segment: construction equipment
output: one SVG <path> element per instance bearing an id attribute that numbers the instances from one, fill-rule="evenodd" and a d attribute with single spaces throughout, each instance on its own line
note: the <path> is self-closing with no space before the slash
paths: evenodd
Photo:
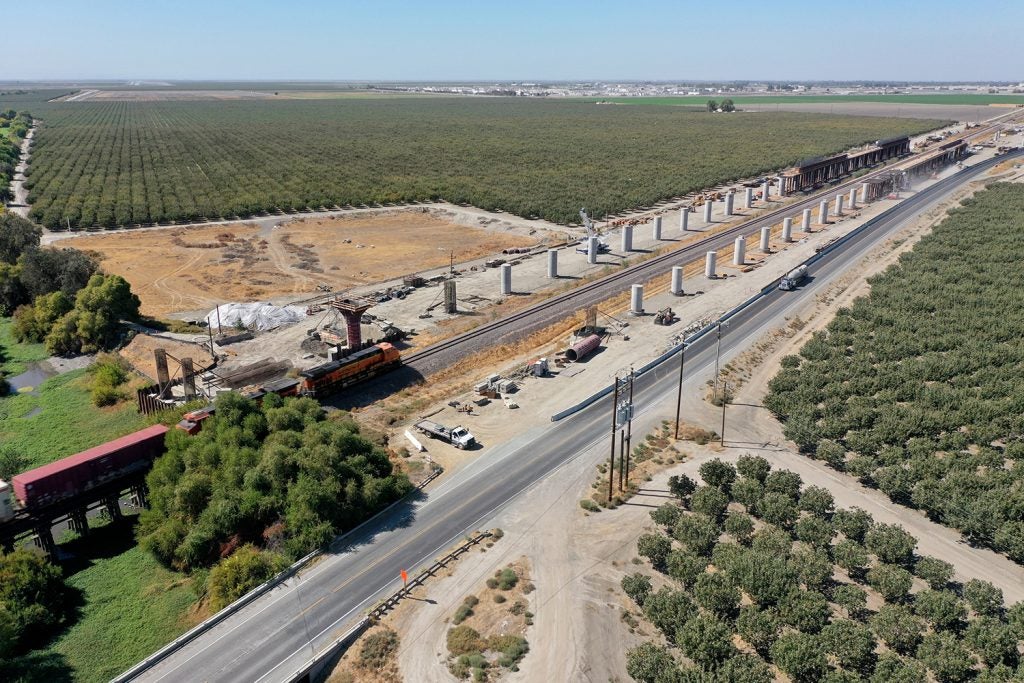
<path id="1" fill-rule="evenodd" d="M 804 264 L 791 271 L 781 279 L 779 284 L 778 289 L 785 291 L 789 291 L 793 290 L 807 277 L 808 271 L 808 266 Z"/>
<path id="2" fill-rule="evenodd" d="M 667 326 L 676 322 L 678 318 L 670 307 L 657 311 L 654 317 L 654 324 L 659 325 Z"/>
<path id="3" fill-rule="evenodd" d="M 585 208 L 581 208 L 579 214 L 582 220 L 588 238 L 585 246 L 576 248 L 577 253 L 588 253 L 589 247 L 589 238 L 596 237 L 598 241 L 598 253 L 610 252 L 610 247 L 606 241 L 598 232 L 593 222 L 588 215 Z"/>

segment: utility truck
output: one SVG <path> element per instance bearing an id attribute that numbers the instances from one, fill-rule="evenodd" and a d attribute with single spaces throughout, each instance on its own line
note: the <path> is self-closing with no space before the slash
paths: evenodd
<path id="1" fill-rule="evenodd" d="M 470 447 L 475 444 L 475 437 L 464 427 L 460 425 L 452 428 L 449 428 L 441 424 L 428 420 L 422 420 L 413 425 L 417 430 L 431 438 L 435 438 L 449 443 L 455 447 L 461 449 L 465 449 Z"/>

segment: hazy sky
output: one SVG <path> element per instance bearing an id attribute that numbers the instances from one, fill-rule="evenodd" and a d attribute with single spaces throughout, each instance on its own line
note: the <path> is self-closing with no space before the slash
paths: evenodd
<path id="1" fill-rule="evenodd" d="M 466 0 L 372 1 L 314 0 L 36 0 L 18 5 L 4 35 L 6 58 L 0 66 L 0 79 L 322 79 L 326 80 L 715 79 L 1024 80 L 1024 55 L 1019 36 L 1024 24 L 1024 3 L 1020 0 L 764 0 L 721 3 L 684 1 Z"/>

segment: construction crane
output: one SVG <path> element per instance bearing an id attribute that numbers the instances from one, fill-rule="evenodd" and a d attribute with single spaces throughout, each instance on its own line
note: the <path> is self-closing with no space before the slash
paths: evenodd
<path id="1" fill-rule="evenodd" d="M 593 222 L 587 213 L 585 208 L 581 208 L 579 214 L 583 222 L 587 237 L 587 245 L 589 244 L 589 237 L 596 237 L 598 240 L 598 253 L 610 251 L 610 248 L 603 237 L 599 234 Z M 587 253 L 589 247 L 585 246 L 581 248 L 577 248 L 577 252 L 582 253 Z"/>

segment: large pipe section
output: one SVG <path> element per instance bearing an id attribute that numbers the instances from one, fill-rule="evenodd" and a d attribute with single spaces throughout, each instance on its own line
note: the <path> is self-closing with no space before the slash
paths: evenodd
<path id="1" fill-rule="evenodd" d="M 547 249 L 547 278 L 554 279 L 558 278 L 558 249 Z"/>
<path id="2" fill-rule="evenodd" d="M 828 217 L 829 203 L 827 199 L 823 200 L 819 203 L 819 223 L 823 225 L 828 224 Z"/>
<path id="3" fill-rule="evenodd" d="M 716 265 L 717 251 L 710 251 L 706 253 L 705 273 L 705 277 L 711 279 L 716 278 Z"/>
<path id="4" fill-rule="evenodd" d="M 622 252 L 625 253 L 632 251 L 633 226 L 629 225 L 625 225 L 622 230 L 620 247 Z"/>
<path id="5" fill-rule="evenodd" d="M 684 232 L 688 231 L 688 227 L 689 207 L 684 207 L 680 213 L 680 231 Z"/>
<path id="6" fill-rule="evenodd" d="M 704 205 L 703 219 L 706 224 L 710 224 L 712 215 L 712 206 L 713 202 L 711 200 L 707 200 Z"/>
<path id="7" fill-rule="evenodd" d="M 654 218 L 652 230 L 652 239 L 655 241 L 660 241 L 662 237 L 662 216 L 658 216 Z"/>
<path id="8" fill-rule="evenodd" d="M 599 251 L 599 242 L 597 236 L 590 236 L 588 239 L 588 246 L 587 255 L 589 264 L 596 264 Z"/>
<path id="9" fill-rule="evenodd" d="M 783 222 L 782 233 L 781 238 L 784 243 L 792 242 L 792 225 L 793 221 L 792 217 L 786 217 Z"/>
<path id="10" fill-rule="evenodd" d="M 739 266 L 744 265 L 745 261 L 745 237 L 741 236 L 734 239 L 734 245 L 733 264 Z"/>
<path id="11" fill-rule="evenodd" d="M 673 295 L 680 296 L 683 294 L 683 266 L 673 266 L 671 273 L 671 292 Z"/>
<path id="12" fill-rule="evenodd" d="M 590 354 L 595 350 L 600 347 L 601 339 L 599 335 L 594 334 L 587 337 L 578 342 L 565 351 L 565 356 L 567 360 L 575 362 Z"/>
<path id="13" fill-rule="evenodd" d="M 804 209 L 802 213 L 802 219 L 801 230 L 806 233 L 811 232 L 811 216 L 812 212 L 811 209 Z"/>
<path id="14" fill-rule="evenodd" d="M 761 251 L 765 253 L 770 253 L 770 242 L 771 230 L 770 226 L 765 226 L 761 228 L 760 235 L 760 242 L 759 246 Z"/>
<path id="15" fill-rule="evenodd" d="M 501 295 L 506 296 L 512 294 L 512 268 L 510 264 L 502 264 L 500 267 L 500 287 Z"/>
<path id="16" fill-rule="evenodd" d="M 644 288 L 642 284 L 633 284 L 631 287 L 631 296 L 630 313 L 634 315 L 642 315 L 644 311 L 643 308 L 643 290 Z"/>

